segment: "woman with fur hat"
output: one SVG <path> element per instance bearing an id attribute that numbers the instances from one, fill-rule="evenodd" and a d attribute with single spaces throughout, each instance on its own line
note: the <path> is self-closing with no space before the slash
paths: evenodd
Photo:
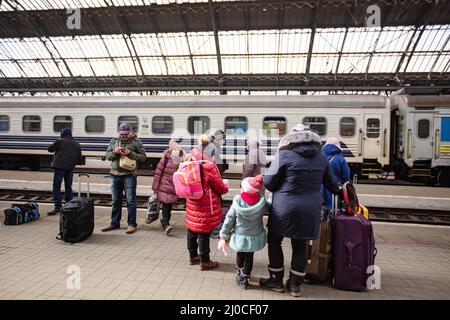
<path id="1" fill-rule="evenodd" d="M 225 246 L 229 244 L 230 247 L 237 252 L 236 261 L 236 272 L 235 281 L 242 289 L 248 289 L 248 282 L 252 269 L 254 252 L 258 251 L 264 248 L 266 244 L 266 233 L 263 223 L 263 216 L 267 209 L 266 202 L 263 196 L 259 195 L 262 187 L 263 177 L 259 174 L 258 176 L 245 178 L 241 184 L 241 194 L 234 197 L 232 205 L 226 215 L 220 234 L 220 240 L 218 246 L 219 250 L 225 251 Z"/>
<path id="2" fill-rule="evenodd" d="M 286 285 L 287 289 L 293 296 L 297 297 L 301 295 L 301 285 L 304 280 L 307 257 L 307 241 L 316 239 L 318 235 L 321 216 L 321 206 L 322 200 L 320 189 L 322 183 L 332 192 L 336 194 L 340 189 L 328 162 L 321 150 L 321 138 L 307 126 L 299 124 L 281 139 L 275 158 L 264 177 L 264 186 L 273 193 L 272 203 L 269 210 L 268 225 L 268 244 L 269 264 L 268 269 L 271 277 L 264 279 L 260 279 L 260 286 L 278 292 L 284 292 L 283 278 L 284 274 L 284 258 L 281 244 L 284 237 L 291 238 L 292 251 L 291 268 Z"/>

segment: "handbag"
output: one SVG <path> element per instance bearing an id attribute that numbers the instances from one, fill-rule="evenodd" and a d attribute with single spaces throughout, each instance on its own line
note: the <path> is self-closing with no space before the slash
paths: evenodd
<path id="1" fill-rule="evenodd" d="M 132 171 L 136 169 L 137 165 L 137 161 L 134 159 L 129 158 L 128 156 L 122 155 L 120 158 L 119 163 L 119 167 L 126 170 Z M 121 146 L 121 142 L 119 137 L 119 147 Z"/>
<path id="2" fill-rule="evenodd" d="M 136 166 L 137 164 L 135 159 L 132 159 L 126 156 L 121 156 L 119 164 L 120 168 L 131 171 L 136 169 Z"/>

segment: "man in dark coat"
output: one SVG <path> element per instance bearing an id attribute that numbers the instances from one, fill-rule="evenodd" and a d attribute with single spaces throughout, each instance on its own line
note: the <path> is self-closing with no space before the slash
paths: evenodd
<path id="1" fill-rule="evenodd" d="M 53 144 L 48 147 L 48 152 L 55 152 L 52 163 L 52 167 L 54 168 L 53 189 L 55 204 L 54 209 L 46 214 L 53 215 L 60 213 L 62 205 L 61 188 L 62 181 L 64 178 L 65 190 L 65 201 L 68 202 L 73 198 L 72 193 L 73 170 L 75 166 L 82 163 L 82 156 L 80 144 L 73 139 L 71 130 L 68 128 L 63 128 L 61 131 L 61 138 L 55 141 Z"/>
<path id="2" fill-rule="evenodd" d="M 284 274 L 284 258 L 281 245 L 284 237 L 291 238 L 292 254 L 290 275 L 286 285 L 289 292 L 294 296 L 298 297 L 301 293 L 300 287 L 304 279 L 307 260 L 307 241 L 317 239 L 320 223 L 322 198 L 320 191 L 322 182 L 332 193 L 338 193 L 340 188 L 324 155 L 321 151 L 321 140 L 318 135 L 302 124 L 298 124 L 289 134 L 281 139 L 279 149 L 264 178 L 264 186 L 273 193 L 272 203 L 270 207 L 268 221 L 268 246 L 270 279 L 260 279 L 260 286 L 279 292 L 284 292 L 283 280 Z"/>

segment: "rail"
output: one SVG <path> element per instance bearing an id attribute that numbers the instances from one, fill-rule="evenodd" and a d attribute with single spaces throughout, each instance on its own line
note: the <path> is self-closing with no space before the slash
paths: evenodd
<path id="1" fill-rule="evenodd" d="M 381 221 L 403 223 L 429 224 L 436 225 L 446 225 L 450 226 L 450 211 L 423 210 L 391 208 L 386 208 L 368 207 L 369 213 L 369 219 L 372 221 Z M 17 202 L 22 202 L 35 201 L 39 203 L 54 203 L 52 192 L 40 191 L 12 190 L 0 190 L 0 201 Z M 110 207 L 112 203 L 111 195 L 97 194 L 91 194 L 96 206 L 103 206 Z M 148 198 L 141 196 L 137 196 L 137 208 L 147 208 Z M 178 211 L 185 211 L 185 200 L 180 200 L 173 205 L 173 210 Z M 222 204 L 226 207 L 231 206 L 231 200 L 225 198 Z M 126 205 L 125 200 L 123 205 Z"/>

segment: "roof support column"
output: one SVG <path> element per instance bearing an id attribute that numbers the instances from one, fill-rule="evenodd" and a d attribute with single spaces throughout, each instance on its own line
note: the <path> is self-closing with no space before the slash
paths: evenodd
<path id="1" fill-rule="evenodd" d="M 223 86 L 223 74 L 221 58 L 220 46 L 218 34 L 218 30 L 216 13 L 214 7 L 212 3 L 212 0 L 208 0 L 209 11 L 210 15 L 211 22 L 213 29 L 215 42 L 218 70 L 219 82 L 219 86 Z M 226 94 L 226 91 L 221 91 L 221 94 Z"/>
<path id="2" fill-rule="evenodd" d="M 312 10 L 311 20 L 310 24 L 312 30 L 310 40 L 308 53 L 306 66 L 305 79 L 306 83 L 308 83 L 308 77 L 310 73 L 310 68 L 312 57 L 312 53 L 314 44 L 314 40 L 316 31 L 316 21 L 318 8 L 318 4 L 317 2 Z"/>

